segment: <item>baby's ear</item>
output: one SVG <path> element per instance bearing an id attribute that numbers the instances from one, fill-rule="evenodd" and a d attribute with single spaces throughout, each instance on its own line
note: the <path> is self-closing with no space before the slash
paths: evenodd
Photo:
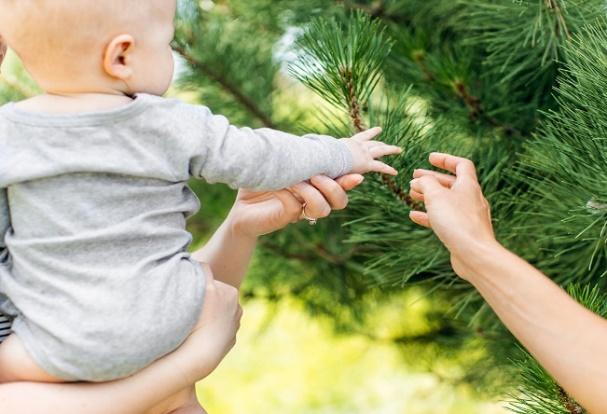
<path id="1" fill-rule="evenodd" d="M 6 55 L 7 50 L 7 46 L 3 39 L 1 35 L 0 36 L 0 67 Z"/>
<path id="2" fill-rule="evenodd" d="M 133 70 L 130 63 L 130 56 L 135 45 L 135 39 L 130 35 L 125 34 L 115 37 L 106 47 L 103 61 L 104 71 L 111 77 L 123 80 L 129 79 L 133 74 Z"/>

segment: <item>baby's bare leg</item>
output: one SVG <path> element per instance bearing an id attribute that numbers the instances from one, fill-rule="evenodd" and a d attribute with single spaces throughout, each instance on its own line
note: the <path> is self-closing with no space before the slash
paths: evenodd
<path id="1" fill-rule="evenodd" d="M 24 381 L 33 382 L 62 383 L 66 381 L 46 373 L 43 369 L 39 367 L 29 355 L 19 338 L 14 333 L 0 344 L 0 383 L 17 382 Z"/>

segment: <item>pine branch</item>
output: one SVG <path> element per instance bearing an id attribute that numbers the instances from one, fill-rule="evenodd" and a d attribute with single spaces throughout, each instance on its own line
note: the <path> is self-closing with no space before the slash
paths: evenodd
<path id="1" fill-rule="evenodd" d="M 360 133 L 367 129 L 363 122 L 360 104 L 358 97 L 356 95 L 356 91 L 353 79 L 352 71 L 348 68 L 343 68 L 339 70 L 347 92 L 348 112 L 352 123 L 356 131 Z"/>
<path id="2" fill-rule="evenodd" d="M 586 411 L 579 405 L 567 394 L 563 388 L 559 386 L 558 389 L 561 401 L 565 409 L 571 414 L 582 414 Z"/>
<path id="3" fill-rule="evenodd" d="M 516 135 L 520 136 L 522 133 L 511 125 L 501 123 L 498 119 L 487 114 L 487 113 L 482 104 L 480 99 L 470 93 L 465 83 L 460 80 L 456 80 L 453 84 L 454 91 L 462 100 L 468 109 L 470 117 L 473 121 L 480 119 L 482 119 L 492 126 L 497 128 L 501 128 L 509 135 Z"/>
<path id="4" fill-rule="evenodd" d="M 367 129 L 362 118 L 360 104 L 355 92 L 351 71 L 346 69 L 341 72 L 343 77 L 343 81 L 348 91 L 348 110 L 350 118 L 354 128 L 358 132 L 362 132 Z M 415 203 L 412 198 L 389 177 L 385 175 L 381 176 L 382 181 L 399 200 L 410 207 L 412 207 Z"/>
<path id="5" fill-rule="evenodd" d="M 338 107 L 346 110 L 355 132 L 361 132 L 367 129 L 363 119 L 362 109 L 368 102 L 380 79 L 383 64 L 391 50 L 392 42 L 386 37 L 384 28 L 361 12 L 351 17 L 347 24 L 343 25 L 334 20 L 329 21 L 315 20 L 297 43 L 300 50 L 300 60 L 290 67 L 293 75 L 324 98 Z M 403 190 L 387 176 L 382 176 L 382 181 L 399 200 L 410 206 L 414 203 Z"/>
<path id="6" fill-rule="evenodd" d="M 226 77 L 210 68 L 209 66 L 202 63 L 193 56 L 183 47 L 178 45 L 174 45 L 173 48 L 191 67 L 203 73 L 209 78 L 217 83 L 237 100 L 247 111 L 261 122 L 266 128 L 276 128 L 276 127 L 270 116 L 263 111 L 253 100 L 244 93 Z"/>
<path id="7" fill-rule="evenodd" d="M 437 79 L 432 72 L 431 72 L 426 63 L 426 56 L 423 50 L 417 50 L 412 53 L 412 58 L 416 64 L 420 68 L 427 82 L 433 82 Z"/>
<path id="8" fill-rule="evenodd" d="M 558 36 L 562 36 L 564 34 L 567 39 L 571 39 L 571 35 L 561 8 L 559 4 L 559 0 L 545 0 L 546 7 L 550 9 L 556 16 L 555 31 Z"/>
<path id="9" fill-rule="evenodd" d="M 456 80 L 451 84 L 455 93 L 462 101 L 468 109 L 470 118 L 472 121 L 483 120 L 493 127 L 500 128 L 504 130 L 509 135 L 521 136 L 522 132 L 513 126 L 501 122 L 495 117 L 488 115 L 482 104 L 481 99 L 471 94 L 466 84 L 461 80 Z M 436 81 L 436 77 L 427 66 L 422 52 L 414 54 L 413 59 L 420 69 L 427 81 L 433 83 Z"/>
<path id="10" fill-rule="evenodd" d="M 385 17 L 386 11 L 386 6 L 384 0 L 375 0 L 372 4 L 368 5 L 355 2 L 347 1 L 345 3 L 346 8 L 358 10 L 363 11 L 369 15 L 372 19 Z"/>

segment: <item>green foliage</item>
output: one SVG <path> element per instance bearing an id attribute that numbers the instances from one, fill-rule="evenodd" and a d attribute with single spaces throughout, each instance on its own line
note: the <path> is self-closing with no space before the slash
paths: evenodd
<path id="1" fill-rule="evenodd" d="M 297 42 L 297 46 L 300 51 L 300 59 L 291 66 L 291 73 L 302 82 L 338 108 L 345 109 L 354 117 L 359 117 L 361 107 L 367 104 L 373 91 L 380 80 L 381 69 L 390 52 L 391 43 L 386 37 L 383 29 L 378 22 L 372 22 L 365 14 L 357 13 L 345 24 L 333 19 L 317 19 L 310 23 L 307 29 Z"/>
<path id="2" fill-rule="evenodd" d="M 470 11 L 466 15 L 466 21 L 472 33 L 467 39 L 467 43 L 484 48 L 486 55 L 483 61 L 484 76 L 505 87 L 505 92 L 517 95 L 517 101 L 522 102 L 527 101 L 533 105 L 542 106 L 550 103 L 550 93 L 558 67 L 566 61 L 564 49 L 570 39 L 587 24 L 595 21 L 604 14 L 602 0 L 577 0 L 564 2 L 551 0 L 523 0 L 519 1 L 503 0 L 492 2 L 481 0 L 459 0 Z"/>
<path id="3" fill-rule="evenodd" d="M 277 127 L 294 132 L 309 132 L 311 125 L 339 137 L 378 124 L 384 127 L 383 140 L 405 147 L 405 153 L 389 160 L 401 173 L 389 179 L 371 175 L 352 196 L 351 209 L 312 228 L 303 224 L 264 239 L 244 295 L 250 298 L 297 298 L 311 314 L 330 316 L 339 332 L 356 332 L 374 340 L 398 343 L 411 364 L 439 373 L 447 358 L 457 361 L 465 372 L 445 380 L 469 382 L 486 389 L 512 378 L 521 381 L 512 409 L 518 413 L 572 413 L 567 396 L 528 354 L 511 362 L 518 346 L 471 286 L 454 277 L 448 253 L 431 233 L 408 221 L 409 210 L 420 208 L 407 197 L 413 168 L 425 166 L 429 151 L 445 151 L 472 158 L 477 163 L 481 182 L 490 201 L 499 240 L 534 263 L 561 284 L 582 283 L 584 287 L 571 292 L 594 311 L 605 316 L 603 293 L 607 266 L 607 112 L 604 104 L 607 87 L 607 29 L 604 0 L 254 0 L 180 1 L 175 48 L 183 60 L 176 92 L 228 116 L 236 124 Z M 204 195 L 203 211 L 190 223 L 200 244 L 226 213 L 234 192 L 196 182 L 195 189 Z M 13 57 L 0 84 L 0 100 L 18 100 L 37 91 Z M 430 306 L 423 314 L 424 328 L 408 328 L 407 309 L 397 308 L 400 298 L 416 291 Z M 296 32 L 301 34 L 294 48 L 298 56 L 290 71 L 320 98 L 298 88 L 284 70 L 282 50 Z M 387 336 L 381 321 L 372 318 L 377 305 L 394 301 L 398 314 Z M 310 107 L 319 118 L 311 123 Z"/>
<path id="4" fill-rule="evenodd" d="M 607 31 L 603 22 L 598 26 L 592 26 L 579 34 L 567 48 L 569 64 L 560 80 L 557 95 L 560 110 L 548 112 L 536 138 L 530 141 L 521 162 L 522 180 L 529 182 L 530 187 L 522 206 L 526 213 L 522 214 L 519 226 L 535 236 L 545 255 L 537 262 L 548 272 L 556 277 L 560 283 L 583 282 L 603 283 L 603 278 L 607 273 L 607 173 L 605 167 L 607 163 L 607 111 L 604 105 L 607 75 L 606 53 Z"/>
<path id="5" fill-rule="evenodd" d="M 334 20 L 310 25 L 299 43 L 301 58 L 293 72 L 309 87 L 350 116 L 348 121 L 336 121 L 334 130 L 343 130 L 344 122 L 356 131 L 379 122 L 387 127 L 383 140 L 406 147 L 406 152 L 390 162 L 403 174 L 395 179 L 370 177 L 362 189 L 354 194 L 346 228 L 351 244 L 364 246 L 360 252 L 366 275 L 382 286 L 406 287 L 418 282 L 433 282 L 430 291 L 447 292 L 458 314 L 474 329 L 501 329 L 473 289 L 453 276 L 447 252 L 429 232 L 406 221 L 408 211 L 419 207 L 408 198 L 408 182 L 413 166 L 422 166 L 430 151 L 446 151 L 469 157 L 477 163 L 481 183 L 492 204 L 498 237 L 548 272 L 558 283 L 596 283 L 603 287 L 607 266 L 607 216 L 605 127 L 607 118 L 603 103 L 607 82 L 605 58 L 605 9 L 602 1 L 531 0 L 518 2 L 473 0 L 420 2 L 404 1 L 363 3 L 358 5 L 376 20 L 353 17 L 338 26 Z M 339 73 L 339 64 L 345 38 L 355 47 L 362 44 L 375 45 L 362 57 L 370 72 L 355 80 L 368 87 L 363 94 Z M 526 360 L 528 379 L 550 396 L 561 389 L 553 387 L 549 377 L 540 378 L 538 365 Z M 519 412 L 533 412 L 533 398 L 546 399 L 539 391 L 518 405 Z M 565 395 L 549 401 L 562 408 Z M 391 55 L 374 53 L 394 45 Z M 421 114 L 410 109 L 416 105 L 426 108 Z M 326 45 L 340 45 L 337 52 Z M 506 348 L 514 349 L 514 340 Z M 551 93 L 558 86 L 556 97 Z"/>
<path id="6" fill-rule="evenodd" d="M 220 9 L 216 11 L 207 12 L 192 6 L 192 2 L 185 2 L 181 5 L 174 48 L 186 62 L 185 72 L 180 75 L 180 89 L 189 89 L 195 92 L 203 102 L 212 108 L 227 108 L 224 112 L 234 123 L 255 123 L 261 126 L 272 126 L 272 95 L 274 91 L 274 78 L 280 66 L 273 60 L 272 45 L 277 39 L 276 33 L 261 33 L 252 23 L 236 20 L 232 14 Z M 241 105 L 232 105 L 235 99 Z"/>

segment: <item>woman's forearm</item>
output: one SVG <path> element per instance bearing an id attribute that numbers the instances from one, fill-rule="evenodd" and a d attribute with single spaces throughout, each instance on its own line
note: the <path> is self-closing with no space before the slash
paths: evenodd
<path id="1" fill-rule="evenodd" d="M 257 238 L 241 234 L 235 231 L 232 225 L 231 218 L 229 217 L 219 228 L 205 246 L 193 254 L 194 259 L 209 264 L 214 274 L 215 279 L 238 288 L 240 288 L 246 274 L 257 244 Z"/>
<path id="2" fill-rule="evenodd" d="M 181 372 L 175 358 L 181 357 L 177 354 L 171 354 L 131 377 L 116 381 L 99 384 L 55 384 L 29 383 L 23 382 L 0 385 L 0 413 L 5 414 L 46 414 L 51 413 L 74 414 L 138 414 L 146 412 L 164 400 L 191 385 L 194 380 Z"/>
<path id="3" fill-rule="evenodd" d="M 504 323 L 519 340 L 550 373 L 568 393 L 593 414 L 607 413 L 607 321 L 591 312 L 576 302 L 563 290 L 534 267 L 499 245 L 480 247 L 465 264 L 469 272 L 465 276 L 479 291 Z"/>

